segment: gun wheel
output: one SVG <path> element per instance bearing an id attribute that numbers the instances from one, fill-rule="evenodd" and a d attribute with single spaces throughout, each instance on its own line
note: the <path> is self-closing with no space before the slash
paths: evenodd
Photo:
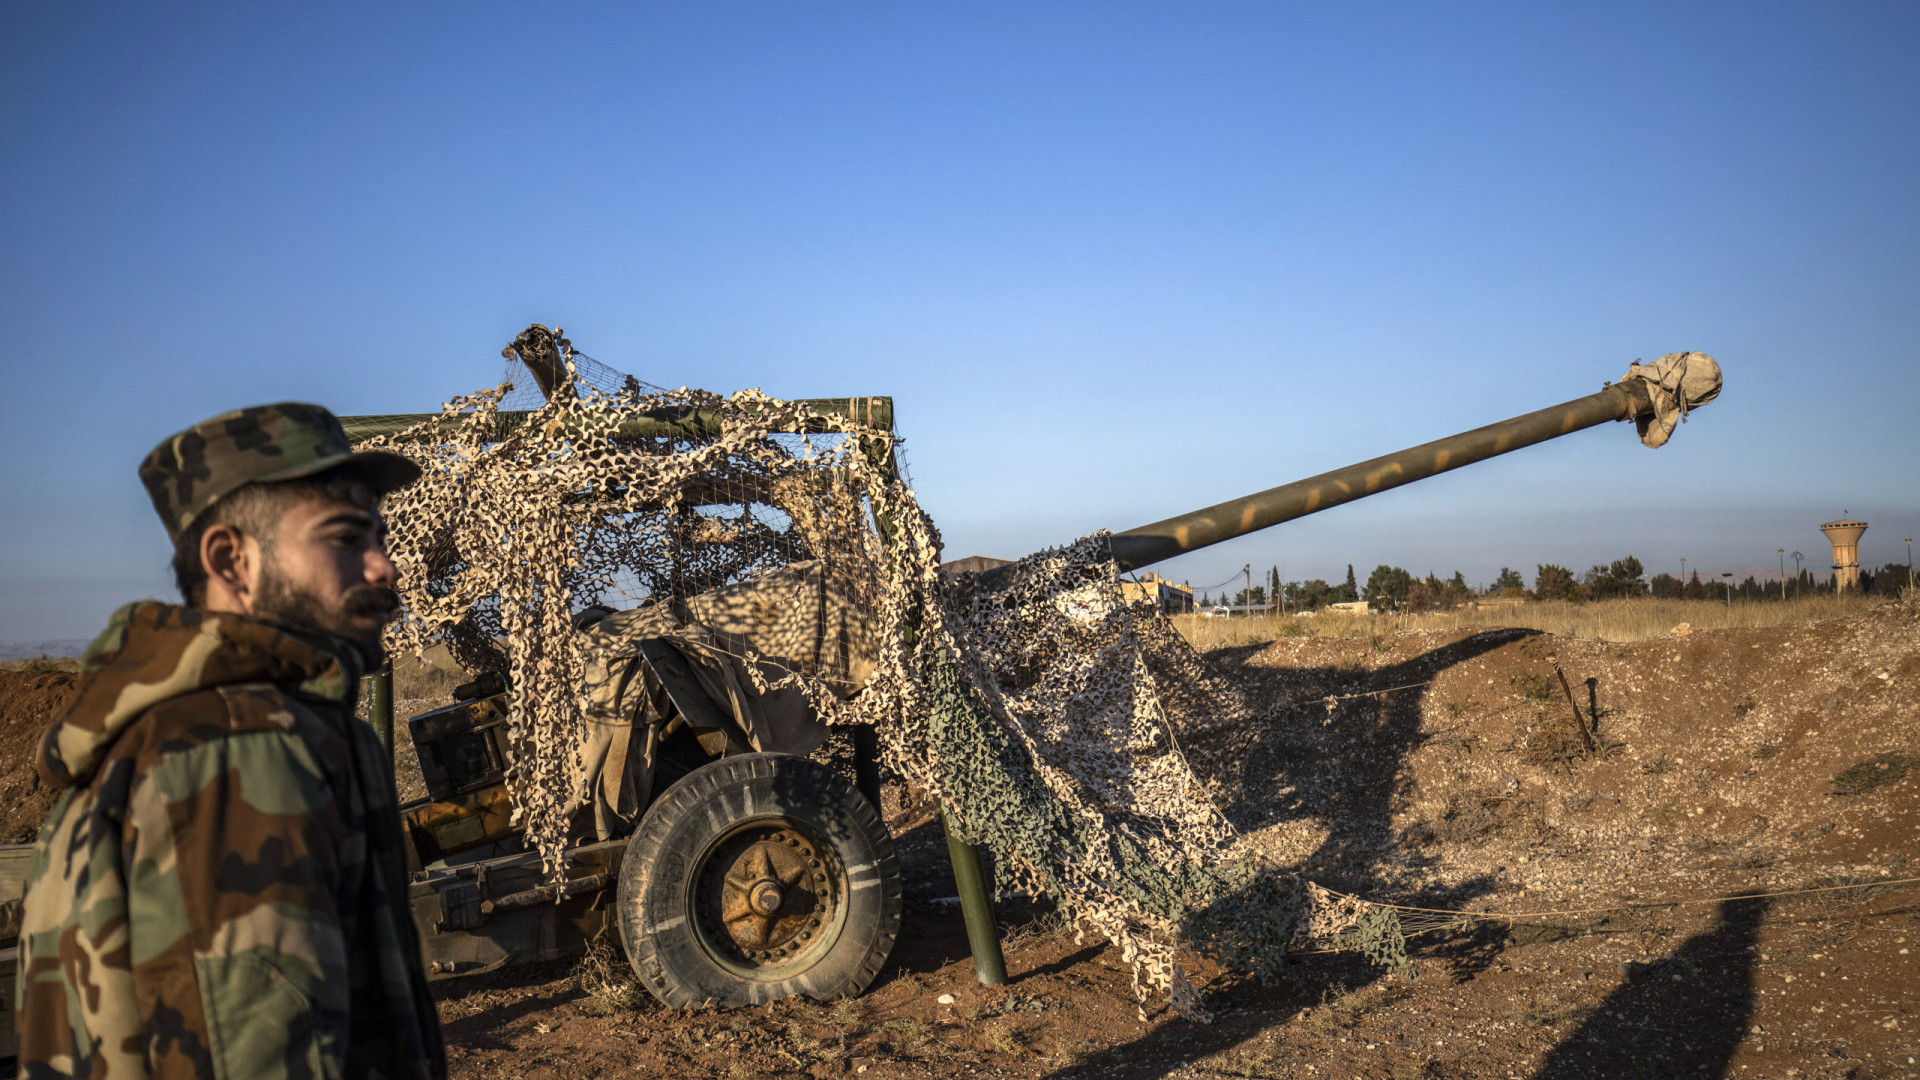
<path id="1" fill-rule="evenodd" d="M 621 937 L 639 980 L 664 1004 L 744 1006 L 795 994 L 825 999 L 857 994 L 869 984 L 890 952 L 900 922 L 900 876 L 893 844 L 875 808 L 832 770 L 808 759 L 788 755 L 750 754 L 713 761 L 675 784 L 649 810 L 626 850 L 616 900 Z"/>

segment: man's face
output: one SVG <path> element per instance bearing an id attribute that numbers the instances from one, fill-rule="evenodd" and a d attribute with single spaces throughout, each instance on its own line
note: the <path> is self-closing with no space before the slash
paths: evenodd
<path id="1" fill-rule="evenodd" d="M 251 606 L 253 616 L 299 629 L 308 629 L 371 643 L 378 641 L 384 627 L 398 608 L 399 599 L 392 587 L 398 573 L 384 551 L 384 526 L 377 514 L 348 502 L 317 498 L 297 502 L 284 511 L 270 543 L 262 546 L 260 574 Z"/>

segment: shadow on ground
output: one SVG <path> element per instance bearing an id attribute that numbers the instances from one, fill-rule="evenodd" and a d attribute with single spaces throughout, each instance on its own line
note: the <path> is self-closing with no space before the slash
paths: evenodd
<path id="1" fill-rule="evenodd" d="M 1631 968 L 1625 982 L 1564 1040 L 1551 1051 L 1535 1075 L 1535 1080 L 1586 1080 L 1600 1076 L 1625 1080 L 1661 1080 L 1679 1075 L 1714 1080 L 1727 1076 L 1730 1058 L 1741 1041 L 1756 1007 L 1753 985 L 1753 948 L 1768 902 L 1763 899 L 1723 901 L 1716 926 L 1686 940 L 1674 952 L 1656 962 Z"/>
<path id="2" fill-rule="evenodd" d="M 1249 832 L 1293 820 L 1313 818 L 1326 822 L 1331 830 L 1318 849 L 1303 860 L 1298 870 L 1329 887 L 1355 893 L 1380 887 L 1386 867 L 1418 867 L 1434 860 L 1393 830 L 1393 814 L 1408 755 L 1445 731 L 1422 732 L 1428 685 L 1443 670 L 1478 658 L 1512 642 L 1538 635 L 1524 628 L 1479 632 L 1402 662 L 1376 667 L 1259 668 L 1250 662 L 1268 647 L 1262 644 L 1214 650 L 1208 662 L 1243 686 L 1265 677 L 1284 676 L 1284 700 L 1271 707 L 1264 724 L 1223 765 L 1215 754 L 1213 768 L 1234 774 L 1220 777 L 1233 797 L 1223 808 L 1239 829 Z M 1457 900 L 1485 891 L 1471 886 Z M 1330 712 L 1325 703 L 1329 696 L 1339 698 Z"/>
<path id="3" fill-rule="evenodd" d="M 519 964 L 499 971 L 436 983 L 433 987 L 436 1001 L 461 1001 L 474 1011 L 461 1018 L 441 1023 L 446 1042 L 481 1050 L 514 1050 L 515 1046 L 497 1034 L 501 1029 L 526 1016 L 541 1014 L 586 996 L 570 982 L 557 989 L 551 984 L 572 969 L 573 962 L 561 960 Z M 495 1001 L 491 994 L 501 992 L 511 1000 Z"/>

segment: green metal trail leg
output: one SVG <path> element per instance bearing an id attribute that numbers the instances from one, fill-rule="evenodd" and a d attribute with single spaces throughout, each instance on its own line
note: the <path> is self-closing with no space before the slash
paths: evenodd
<path id="1" fill-rule="evenodd" d="M 392 669 L 389 663 L 367 677 L 369 720 L 384 747 L 388 760 L 392 760 L 394 752 L 394 733 L 392 679 Z"/>
<path id="2" fill-rule="evenodd" d="M 963 913 L 970 947 L 979 980 L 983 985 L 1004 985 L 1007 981 L 1003 952 L 997 934 L 983 867 L 978 847 L 959 840 L 942 813 L 942 822 L 948 845 L 949 854 Z"/>

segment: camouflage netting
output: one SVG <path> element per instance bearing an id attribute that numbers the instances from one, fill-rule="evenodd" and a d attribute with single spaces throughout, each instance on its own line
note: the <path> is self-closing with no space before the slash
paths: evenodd
<path id="1" fill-rule="evenodd" d="M 574 633 L 569 620 L 585 605 L 686 607 L 690 599 L 816 560 L 838 594 L 863 598 L 872 644 L 859 669 L 866 681 L 850 694 L 846 671 L 782 669 L 758 654 L 739 657 L 760 693 L 800 690 L 827 725 L 877 724 L 885 763 L 939 800 L 955 830 L 996 853 L 1003 890 L 1050 895 L 1077 927 L 1109 938 L 1131 963 L 1142 1006 L 1156 992 L 1187 1016 L 1207 1016 L 1178 962 L 1183 949 L 1271 978 L 1292 946 L 1353 948 L 1398 967 L 1406 957 L 1394 913 L 1329 894 L 1235 850 L 1236 835 L 1186 761 L 1180 737 L 1247 728 L 1252 713 L 1152 607 L 1125 599 L 1103 534 L 1004 567 L 993 590 L 939 572 L 940 536 L 895 470 L 893 432 L 745 390 L 730 396 L 650 387 L 591 363 L 555 333 L 545 342 L 518 342 L 547 398 L 520 423 L 503 414 L 512 383 L 451 402 L 440 418 L 366 444 L 405 453 L 423 465 L 423 479 L 388 500 L 389 548 L 400 569 L 406 616 L 391 630 L 390 648 L 417 650 L 443 640 L 468 667 L 505 669 L 513 682 L 511 782 L 527 837 L 557 873 L 568 830 L 568 807 L 589 714 L 582 686 L 594 635 Z"/>

